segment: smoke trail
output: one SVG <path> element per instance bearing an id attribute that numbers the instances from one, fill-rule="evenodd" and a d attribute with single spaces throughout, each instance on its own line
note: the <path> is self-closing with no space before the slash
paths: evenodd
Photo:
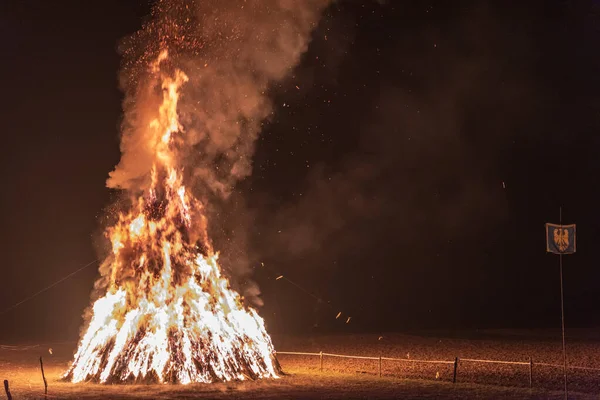
<path id="1" fill-rule="evenodd" d="M 267 95 L 268 86 L 283 78 L 298 62 L 301 54 L 306 50 L 312 29 L 316 26 L 321 13 L 331 0 L 239 0 L 235 1 L 159 0 L 153 9 L 152 16 L 142 29 L 124 41 L 121 48 L 124 58 L 120 84 L 125 94 L 121 147 L 122 157 L 106 183 L 110 187 L 136 191 L 147 187 L 157 142 L 149 136 L 149 126 L 162 97 L 159 81 L 153 82 L 152 63 L 164 49 L 169 53 L 168 61 L 159 67 L 169 74 L 176 68 L 182 70 L 189 79 L 182 87 L 178 110 L 182 127 L 174 138 L 179 167 L 183 167 L 186 174 L 186 184 L 199 193 L 206 191 L 210 194 L 227 197 L 235 183 L 250 174 L 255 141 L 263 123 L 271 113 L 271 103 Z"/>

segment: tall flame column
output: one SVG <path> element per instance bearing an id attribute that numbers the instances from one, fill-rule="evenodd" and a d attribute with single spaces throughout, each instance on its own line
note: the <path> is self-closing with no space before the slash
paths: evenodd
<path id="1" fill-rule="evenodd" d="M 254 309 L 244 306 L 240 295 L 231 289 L 218 264 L 218 255 L 214 252 L 207 236 L 203 205 L 184 187 L 182 171 L 177 168 L 177 161 L 172 150 L 177 134 L 184 130 L 178 119 L 177 108 L 180 90 L 188 78 L 181 69 L 166 75 L 159 66 L 169 58 L 164 50 L 150 68 L 162 90 L 162 102 L 156 110 L 156 116 L 147 127 L 148 146 L 153 149 L 154 159 L 150 183 L 147 189 L 132 199 L 129 211 L 120 214 L 117 222 L 106 231 L 112 245 L 112 254 L 104 263 L 110 270 L 107 293 L 93 303 L 91 319 L 70 367 L 63 377 L 69 381 L 126 382 L 149 381 L 183 383 L 224 381 L 276 377 L 279 371 L 273 346 L 262 319 Z"/>

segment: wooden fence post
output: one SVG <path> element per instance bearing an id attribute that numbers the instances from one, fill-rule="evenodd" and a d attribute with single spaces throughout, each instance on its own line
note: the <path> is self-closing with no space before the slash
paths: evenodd
<path id="1" fill-rule="evenodd" d="M 10 392 L 9 386 L 9 382 L 8 380 L 4 380 L 4 387 L 6 394 L 8 400 L 12 400 L 12 396 Z"/>
<path id="2" fill-rule="evenodd" d="M 320 351 L 320 370 L 322 373 L 323 369 L 323 353 L 324 352 Z"/>
<path id="3" fill-rule="evenodd" d="M 453 383 L 456 383 L 457 374 L 458 358 L 459 357 L 455 357 L 454 364 L 453 379 Z"/>
<path id="4" fill-rule="evenodd" d="M 47 387 L 48 389 L 47 381 L 45 377 L 42 358 L 41 355 L 39 361 L 40 361 L 41 371 L 45 388 L 45 398 L 47 398 Z"/>
<path id="5" fill-rule="evenodd" d="M 380 354 L 379 359 L 379 376 L 381 379 L 382 373 L 382 358 Z"/>
<path id="6" fill-rule="evenodd" d="M 532 357 L 529 357 L 529 387 L 532 388 L 533 372 L 533 366 Z"/>

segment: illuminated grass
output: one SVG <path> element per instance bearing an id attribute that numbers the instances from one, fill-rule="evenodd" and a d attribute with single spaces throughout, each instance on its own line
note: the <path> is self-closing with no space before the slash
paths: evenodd
<path id="1" fill-rule="evenodd" d="M 74 345 L 53 348 L 53 355 L 49 355 L 46 348 L 20 352 L 0 351 L 0 379 L 9 379 L 14 399 L 43 398 L 43 385 L 37 358 L 42 352 L 49 386 L 49 398 L 72 399 L 169 399 L 173 398 L 184 399 L 204 398 L 217 399 L 233 399 L 237 398 L 256 399 L 300 398 L 305 399 L 331 399 L 364 398 L 374 399 L 419 398 L 485 399 L 494 398 L 528 399 L 537 398 L 562 399 L 562 392 L 531 389 L 504 387 L 466 383 L 454 384 L 445 381 L 404 379 L 388 375 L 380 378 L 366 370 L 362 373 L 350 372 L 338 372 L 344 369 L 318 371 L 318 360 L 313 360 L 313 365 L 306 365 L 281 358 L 282 367 L 288 374 L 280 379 L 263 381 L 190 385 L 126 385 L 74 384 L 61 381 L 60 376 L 68 366 Z M 577 393 L 577 399 L 590 399 L 598 397 Z"/>
<path id="2" fill-rule="evenodd" d="M 468 339 L 458 338 L 438 333 L 427 335 L 403 335 L 399 334 L 315 336 L 309 339 L 301 337 L 280 337 L 275 341 L 276 349 L 283 351 L 320 352 L 365 356 L 380 356 L 432 360 L 452 360 L 456 357 L 527 362 L 529 356 L 536 362 L 562 365 L 562 358 L 560 332 L 533 332 L 495 331 L 487 333 L 480 333 Z M 460 362 L 458 369 L 458 382 L 528 388 L 529 384 L 529 365 L 504 365 Z M 383 375 L 412 379 L 452 381 L 453 365 L 420 364 L 384 361 L 382 365 Z M 572 332 L 568 344 L 568 358 L 570 365 L 600 367 L 600 341 L 595 337 L 586 336 L 584 332 Z M 378 361 L 324 357 L 325 370 L 353 373 L 378 374 Z M 533 365 L 533 387 L 560 391 L 563 386 L 563 369 Z M 595 393 L 600 385 L 600 375 L 599 371 L 569 370 L 569 387 L 575 391 Z M 319 357 L 290 356 L 279 355 L 280 361 L 288 367 L 295 365 L 318 369 Z"/>

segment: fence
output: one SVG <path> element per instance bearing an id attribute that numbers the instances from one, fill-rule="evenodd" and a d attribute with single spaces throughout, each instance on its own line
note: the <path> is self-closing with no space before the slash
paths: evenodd
<path id="1" fill-rule="evenodd" d="M 317 353 L 303 352 L 296 352 L 276 351 L 277 355 L 315 356 L 320 358 L 319 370 L 323 372 L 323 361 L 324 357 L 332 357 L 353 359 L 378 361 L 378 368 L 377 373 L 380 378 L 382 375 L 382 365 L 384 361 L 405 363 L 428 364 L 449 365 L 453 366 L 452 380 L 453 384 L 457 382 L 460 363 L 475 363 L 488 364 L 507 365 L 524 366 L 528 368 L 528 386 L 533 388 L 534 366 L 556 368 L 562 370 L 564 365 L 539 362 L 534 362 L 530 356 L 527 361 L 516 361 L 496 360 L 461 358 L 457 357 L 453 360 L 427 360 L 403 358 L 382 357 L 345 355 L 321 352 Z M 567 369 L 575 370 L 596 371 L 600 373 L 600 368 L 568 365 Z"/>
<path id="2" fill-rule="evenodd" d="M 453 360 L 433 360 L 406 358 L 399 358 L 380 356 L 363 356 L 320 352 L 316 353 L 312 352 L 303 352 L 277 351 L 276 355 L 289 355 L 313 357 L 319 357 L 319 370 L 323 372 L 324 366 L 323 361 L 325 357 L 373 361 L 377 363 L 377 371 L 372 372 L 380 377 L 383 375 L 383 369 L 384 362 L 388 363 L 422 365 L 427 365 L 432 366 L 437 365 L 451 367 L 451 372 L 452 382 L 455 383 L 459 380 L 460 365 L 465 364 L 504 365 L 524 368 L 524 374 L 529 378 L 525 385 L 533 388 L 534 376 L 541 376 L 541 373 L 534 374 L 534 371 L 538 371 L 542 368 L 548 368 L 562 371 L 564 365 L 544 362 L 536 362 L 530 357 L 525 361 L 519 361 L 497 360 L 466 358 L 455 357 Z M 595 388 L 600 382 L 600 368 L 594 367 L 571 365 L 567 365 L 568 370 L 585 372 L 594 374 L 594 378 Z M 0 345 L 0 350 L 9 351 L 25 351 L 39 348 L 42 345 L 37 344 L 22 346 Z M 49 345 L 71 344 L 76 342 L 59 342 L 46 344 Z M 463 371 L 463 379 L 468 378 L 469 373 L 473 374 L 473 371 Z M 8 392 L 8 382 L 5 382 L 5 388 Z"/>

